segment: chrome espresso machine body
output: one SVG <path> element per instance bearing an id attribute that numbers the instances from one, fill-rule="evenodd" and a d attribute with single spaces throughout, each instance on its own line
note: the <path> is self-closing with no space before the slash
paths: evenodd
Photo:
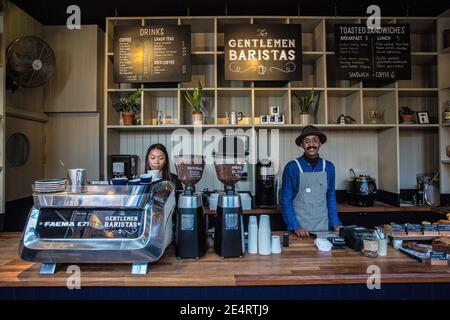
<path id="1" fill-rule="evenodd" d="M 23 260 L 43 263 L 40 273 L 53 274 L 57 263 L 133 263 L 132 274 L 143 274 L 147 273 L 147 263 L 159 260 L 172 240 L 172 216 L 175 206 L 175 188 L 172 182 L 160 181 L 154 184 L 121 186 L 105 185 L 88 185 L 86 192 L 70 194 L 65 192 L 53 193 L 33 193 L 34 205 L 30 212 L 20 244 L 19 255 Z"/>

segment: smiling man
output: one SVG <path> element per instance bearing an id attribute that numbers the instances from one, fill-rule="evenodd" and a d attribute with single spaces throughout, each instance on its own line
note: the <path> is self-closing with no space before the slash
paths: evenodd
<path id="1" fill-rule="evenodd" d="M 283 176 L 281 202 L 283 218 L 287 225 L 289 231 L 293 231 L 298 237 L 307 237 L 311 231 L 326 231 L 331 227 L 337 232 L 341 226 L 337 213 L 335 187 L 335 168 L 332 163 L 319 157 L 319 153 L 320 147 L 326 142 L 327 137 L 315 127 L 309 125 L 302 130 L 301 134 L 294 142 L 304 150 L 304 154 L 300 157 L 287 163 L 284 169 Z"/>

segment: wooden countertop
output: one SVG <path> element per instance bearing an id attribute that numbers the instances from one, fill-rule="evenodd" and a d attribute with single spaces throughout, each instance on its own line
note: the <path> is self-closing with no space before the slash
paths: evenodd
<path id="1" fill-rule="evenodd" d="M 148 275 L 130 275 L 131 265 L 125 264 L 81 265 L 81 286 L 185 286 L 189 287 L 208 286 L 240 286 L 344 284 L 365 284 L 368 278 L 367 268 L 371 265 L 378 265 L 381 269 L 381 283 L 413 283 L 450 282 L 450 268 L 446 266 L 431 266 L 422 264 L 389 246 L 388 257 L 368 258 L 350 249 L 321 252 L 317 251 L 311 239 L 302 240 L 291 237 L 290 246 L 283 249 L 282 254 L 265 256 L 247 254 L 242 258 L 221 259 L 210 249 L 206 255 L 198 260 L 177 260 L 174 255 L 174 249 L 171 245 L 161 259 L 150 265 Z M 66 273 L 67 265 L 60 266 L 56 275 L 47 276 L 38 275 L 40 264 L 22 261 L 18 256 L 19 233 L 1 233 L 0 238 L 0 287 L 45 287 L 66 286 L 67 279 L 71 274 Z"/>
<path id="2" fill-rule="evenodd" d="M 425 206 L 408 206 L 400 207 L 391 205 L 381 202 L 375 202 L 375 205 L 372 207 L 361 207 L 352 205 L 345 203 L 338 204 L 337 207 L 339 213 L 364 213 L 387 212 L 434 212 L 442 214 L 450 214 L 450 208 L 446 207 L 432 206 L 427 205 Z M 242 214 L 277 214 L 281 213 L 281 207 L 278 206 L 277 208 L 269 209 L 264 209 L 244 210 Z M 205 209 L 204 212 L 209 215 L 214 215 L 216 211 Z"/>

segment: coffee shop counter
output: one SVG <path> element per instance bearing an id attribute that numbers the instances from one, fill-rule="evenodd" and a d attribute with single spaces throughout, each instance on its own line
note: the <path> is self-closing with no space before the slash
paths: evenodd
<path id="1" fill-rule="evenodd" d="M 365 207 L 350 205 L 352 204 L 342 203 L 337 205 L 337 209 L 339 213 L 359 213 L 382 212 L 429 212 L 436 213 L 444 215 L 450 214 L 450 207 L 445 207 L 425 205 L 419 206 L 420 205 L 406 206 L 394 206 L 386 203 L 380 202 L 375 202 L 374 206 L 370 207 Z M 277 207 L 272 209 L 264 209 L 244 210 L 243 213 L 246 214 L 281 214 L 281 207 Z M 206 209 L 205 212 L 207 214 L 214 215 L 215 211 Z"/>
<path id="2" fill-rule="evenodd" d="M 245 254 L 244 258 L 233 258 L 221 259 L 210 248 L 207 254 L 198 260 L 179 260 L 175 257 L 173 245 L 169 246 L 164 255 L 160 260 L 150 265 L 148 275 L 130 275 L 130 264 L 88 264 L 80 266 L 81 274 L 80 286 L 84 289 L 79 291 L 86 298 L 106 299 L 139 297 L 144 298 L 175 299 L 282 299 L 313 298 L 354 298 L 450 298 L 450 268 L 446 266 L 430 266 L 419 262 L 390 247 L 386 257 L 370 258 L 350 249 L 334 250 L 330 252 L 319 252 L 311 239 L 299 239 L 291 234 L 289 247 L 284 247 L 281 254 L 272 254 L 267 256 Z M 22 297 L 47 298 L 69 297 L 76 296 L 76 290 L 67 290 L 67 283 L 71 281 L 72 272 L 67 272 L 68 265 L 61 265 L 55 275 L 39 275 L 40 264 L 23 261 L 18 256 L 20 233 L 1 233 L 0 238 L 0 298 Z M 373 266 L 380 267 L 381 290 L 367 290 L 367 282 L 373 271 Z"/>

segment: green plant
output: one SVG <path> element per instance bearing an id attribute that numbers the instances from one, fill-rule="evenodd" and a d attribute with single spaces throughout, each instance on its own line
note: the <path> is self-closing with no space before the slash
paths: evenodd
<path id="1" fill-rule="evenodd" d="M 415 110 L 414 112 L 410 107 L 406 106 L 402 106 L 400 111 L 400 115 L 411 115 L 415 114 Z"/>
<path id="2" fill-rule="evenodd" d="M 294 94 L 298 101 L 299 107 L 301 113 L 309 113 L 314 99 L 314 90 L 310 90 L 309 94 L 305 96 L 300 96 L 295 93 Z"/>
<path id="3" fill-rule="evenodd" d="M 113 106 L 117 112 L 131 112 L 136 113 L 138 109 L 138 106 L 136 101 L 138 97 L 139 97 L 141 93 L 141 89 L 136 89 L 135 91 L 131 93 L 128 97 L 124 97 L 120 98 L 118 102 L 116 102 Z"/>
<path id="4" fill-rule="evenodd" d="M 193 109 L 196 112 L 200 112 L 202 108 L 203 96 L 203 90 L 201 82 L 199 81 L 197 86 L 193 91 L 192 93 L 186 91 L 185 98 L 189 104 Z"/>

